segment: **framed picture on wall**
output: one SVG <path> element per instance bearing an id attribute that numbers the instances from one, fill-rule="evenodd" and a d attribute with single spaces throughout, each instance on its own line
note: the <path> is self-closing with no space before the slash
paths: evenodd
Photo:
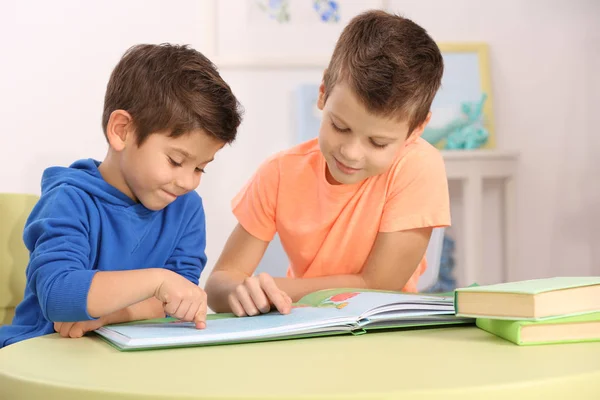
<path id="1" fill-rule="evenodd" d="M 297 64 L 303 62 L 314 63 L 315 58 L 325 60 L 329 57 L 342 30 L 353 17 L 364 11 L 371 9 L 383 8 L 383 1 L 379 0 L 241 0 L 212 0 L 216 22 L 214 28 L 214 52 L 221 65 L 247 64 L 246 65 L 271 63 L 280 65 L 289 62 Z"/>
<path id="2" fill-rule="evenodd" d="M 427 140 L 440 148 L 457 149 L 494 148 L 496 143 L 494 130 L 490 70 L 488 48 L 485 43 L 439 43 L 444 61 L 444 73 L 441 86 L 432 104 L 432 118 L 423 136 Z"/>
<path id="3" fill-rule="evenodd" d="M 444 61 L 444 73 L 441 87 L 432 104 L 432 119 L 423 135 L 424 138 L 439 148 L 463 149 L 484 148 L 495 148 L 495 140 L 493 119 L 491 83 L 487 45 L 482 43 L 443 43 L 439 45 Z M 320 123 L 320 112 L 316 107 L 319 82 L 308 82 L 298 86 L 294 93 L 296 132 L 298 142 L 305 141 L 317 136 Z"/>

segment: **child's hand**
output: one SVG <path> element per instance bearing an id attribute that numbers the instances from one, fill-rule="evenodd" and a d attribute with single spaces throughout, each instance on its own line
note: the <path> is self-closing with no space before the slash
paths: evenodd
<path id="1" fill-rule="evenodd" d="M 99 319 L 94 320 L 75 322 L 54 322 L 54 330 L 58 333 L 65 338 L 78 338 L 82 337 L 85 333 L 93 331 L 101 327 L 106 324 L 102 318 L 97 318 Z"/>
<path id="2" fill-rule="evenodd" d="M 180 275 L 169 270 L 165 270 L 165 276 L 161 284 L 155 289 L 155 297 L 163 303 L 163 308 L 167 314 L 181 320 L 195 322 L 197 329 L 204 329 L 206 326 L 207 305 L 206 294 L 199 286 L 192 283 Z"/>
<path id="3" fill-rule="evenodd" d="M 253 316 L 262 313 L 266 313 L 270 311 L 273 304 L 281 314 L 288 314 L 291 309 L 292 300 L 286 293 L 279 289 L 271 276 L 266 273 L 262 273 L 257 276 L 248 277 L 229 294 L 228 301 L 230 308 L 234 314 L 240 317 L 247 316 Z"/>

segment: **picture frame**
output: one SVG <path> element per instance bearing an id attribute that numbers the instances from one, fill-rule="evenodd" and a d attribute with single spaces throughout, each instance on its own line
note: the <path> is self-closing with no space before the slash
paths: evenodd
<path id="1" fill-rule="evenodd" d="M 429 126 L 435 128 L 449 123 L 452 118 L 460 117 L 461 107 L 469 103 L 473 105 L 482 105 L 481 114 L 481 121 L 482 127 L 487 133 L 487 141 L 479 148 L 488 149 L 496 148 L 496 141 L 494 125 L 493 98 L 488 44 L 480 42 L 456 43 L 439 43 L 438 45 L 444 59 L 444 73 L 441 86 L 431 106 L 432 116 Z M 437 147 L 444 147 L 443 140 Z"/>
<path id="2" fill-rule="evenodd" d="M 329 57 L 342 30 L 353 17 L 364 11 L 371 9 L 383 9 L 386 1 L 378 0 L 367 0 L 363 1 L 347 0 L 326 1 L 288 0 L 273 1 L 263 0 L 204 0 L 211 3 L 205 6 L 207 12 L 212 13 L 216 22 L 212 27 L 211 44 L 212 56 L 219 61 L 219 66 L 243 66 L 247 67 L 273 65 L 280 67 L 286 64 L 286 58 L 290 65 L 313 65 L 315 60 L 323 60 Z M 278 16 L 263 8 L 283 3 L 287 5 L 289 19 L 281 21 Z M 330 3 L 336 5 L 338 10 L 326 9 Z M 320 9 L 316 10 L 317 4 L 321 4 Z"/>

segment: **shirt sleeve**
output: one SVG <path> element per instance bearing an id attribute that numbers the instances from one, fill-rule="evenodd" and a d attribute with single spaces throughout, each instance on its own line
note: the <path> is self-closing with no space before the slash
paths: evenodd
<path id="1" fill-rule="evenodd" d="M 207 263 L 207 257 L 205 252 L 206 244 L 206 225 L 205 214 L 201 199 L 198 195 L 195 199 L 195 211 L 188 222 L 174 251 L 167 261 L 165 268 L 177 273 L 181 275 L 193 283 L 197 285 L 201 274 Z"/>
<path id="2" fill-rule="evenodd" d="M 380 226 L 379 232 L 391 232 L 429 227 L 440 227 L 449 226 L 451 221 L 447 178 L 443 158 L 439 151 L 428 144 L 422 144 L 422 148 L 409 153 L 395 165 L 396 170 L 391 179 Z"/>
<path id="3" fill-rule="evenodd" d="M 86 216 L 87 214 L 84 202 L 75 189 L 67 189 L 61 188 L 42 197 L 31 213 L 24 231 L 24 241 L 30 252 L 30 261 L 26 272 L 28 284 L 38 299 L 44 317 L 51 322 L 69 322 L 95 319 L 87 313 L 87 298 L 92 279 L 96 271 L 91 269 L 90 261 L 89 226 Z"/>
<path id="4" fill-rule="evenodd" d="M 250 234 L 261 240 L 268 242 L 272 240 L 276 232 L 276 225 L 275 221 L 278 187 L 279 189 L 279 170 L 277 158 L 271 158 L 263 163 L 253 176 L 232 201 L 232 210 L 238 221 Z"/>

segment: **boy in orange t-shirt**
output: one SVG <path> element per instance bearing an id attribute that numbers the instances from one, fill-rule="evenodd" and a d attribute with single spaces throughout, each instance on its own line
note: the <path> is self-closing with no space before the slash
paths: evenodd
<path id="1" fill-rule="evenodd" d="M 420 137 L 431 116 L 430 106 L 440 85 L 443 72 L 443 60 L 438 47 L 424 29 L 407 19 L 380 11 L 370 11 L 355 17 L 341 34 L 319 90 L 318 107 L 323 111 L 319 137 L 277 154 L 263 163 L 249 182 L 233 200 L 233 211 L 239 222 L 230 237 L 206 285 L 209 307 L 218 312 L 232 312 L 239 316 L 249 316 L 267 312 L 274 306 L 282 313 L 289 313 L 292 302 L 311 292 L 325 288 L 344 287 L 415 291 L 417 282 L 427 265 L 424 257 L 432 229 L 450 225 L 448 189 L 443 159 L 437 150 Z M 287 278 L 274 278 L 266 274 L 251 276 L 276 232 L 290 261 Z"/>

